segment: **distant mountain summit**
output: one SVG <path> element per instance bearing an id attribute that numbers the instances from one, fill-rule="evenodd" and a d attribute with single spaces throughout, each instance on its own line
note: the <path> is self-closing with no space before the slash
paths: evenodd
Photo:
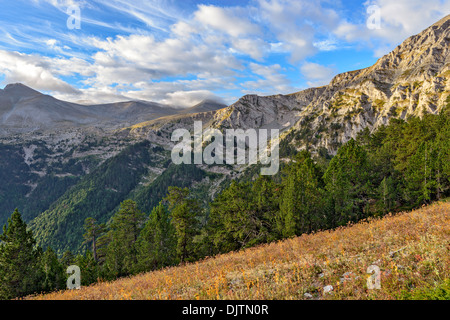
<path id="1" fill-rule="evenodd" d="M 190 113 L 194 113 L 205 112 L 214 111 L 228 107 L 225 104 L 216 102 L 217 101 L 209 100 L 207 99 L 189 108 L 184 109 L 180 111 L 181 114 Z"/>
<path id="2" fill-rule="evenodd" d="M 20 83 L 14 83 L 12 84 L 8 84 L 2 91 L 0 88 L 0 95 L 6 95 L 12 99 L 15 100 L 19 100 L 25 98 L 34 97 L 42 95 L 43 94 L 27 86 Z"/>
<path id="3" fill-rule="evenodd" d="M 176 114 L 186 114 L 217 110 L 227 106 L 210 100 L 206 100 L 192 107 L 185 109 L 181 109 L 170 106 L 148 101 L 129 101 L 113 103 L 88 105 L 63 101 L 41 93 L 21 83 L 7 84 L 4 89 L 0 89 L 0 135 L 23 133 L 51 130 L 95 126 L 105 129 L 115 129 L 132 125 L 138 123 Z"/>

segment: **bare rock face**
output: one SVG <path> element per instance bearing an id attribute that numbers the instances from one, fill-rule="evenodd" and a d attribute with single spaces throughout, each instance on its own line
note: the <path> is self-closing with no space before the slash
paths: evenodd
<path id="1" fill-rule="evenodd" d="M 334 153 L 340 145 L 355 137 L 359 131 L 367 127 L 372 131 L 380 126 L 388 123 L 391 118 L 407 119 L 413 116 L 422 116 L 427 113 L 438 113 L 445 106 L 449 104 L 450 82 L 450 58 L 449 54 L 450 40 L 450 15 L 418 34 L 407 39 L 390 53 L 382 57 L 372 67 L 340 74 L 333 78 L 329 85 L 318 88 L 311 88 L 294 94 L 262 97 L 254 96 L 245 96 L 229 107 L 218 111 L 215 116 L 213 124 L 218 127 L 262 128 L 269 127 L 291 132 L 292 143 L 301 149 L 307 143 L 314 147 L 324 147 Z M 304 138 L 296 141 L 296 135 Z M 301 135 L 307 131 L 309 135 Z"/>

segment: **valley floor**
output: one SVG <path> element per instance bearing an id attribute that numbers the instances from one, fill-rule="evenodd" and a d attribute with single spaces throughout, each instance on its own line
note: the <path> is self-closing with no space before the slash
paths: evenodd
<path id="1" fill-rule="evenodd" d="M 450 202 L 439 202 L 414 211 L 401 213 L 367 221 L 329 231 L 323 231 L 257 247 L 208 258 L 198 262 L 142 274 L 109 282 L 98 283 L 78 290 L 70 290 L 29 297 L 35 299 L 83 299 L 90 300 L 107 299 L 111 300 L 122 299 L 278 299 L 398 299 L 422 297 L 415 294 L 424 290 L 431 291 L 437 286 L 448 283 L 450 276 Z M 368 288 L 368 278 L 377 276 L 366 272 L 369 266 L 377 266 L 380 271 L 380 289 L 372 289 Z"/>

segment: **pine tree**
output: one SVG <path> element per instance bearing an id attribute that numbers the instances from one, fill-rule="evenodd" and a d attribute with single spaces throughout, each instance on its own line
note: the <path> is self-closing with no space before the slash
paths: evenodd
<path id="1" fill-rule="evenodd" d="M 41 266 L 43 273 L 43 281 L 41 285 L 42 290 L 46 291 L 61 290 L 65 288 L 66 284 L 66 279 L 67 277 L 65 271 L 56 254 L 52 248 L 48 247 L 41 257 Z"/>
<path id="2" fill-rule="evenodd" d="M 377 204 L 378 210 L 385 214 L 389 213 L 395 206 L 396 201 L 397 197 L 397 191 L 392 176 L 384 177 L 379 186 L 377 190 L 377 197 L 378 199 Z"/>
<path id="3" fill-rule="evenodd" d="M 136 244 L 139 233 L 145 220 L 145 215 L 137 208 L 137 204 L 131 200 L 124 200 L 121 204 L 118 212 L 113 216 L 108 235 L 110 241 L 107 248 L 107 255 L 106 260 L 107 266 L 113 277 L 118 277 L 134 273 L 137 262 L 137 251 Z"/>
<path id="4" fill-rule="evenodd" d="M 436 150 L 436 156 L 434 160 L 436 183 L 436 197 L 439 201 L 445 193 L 449 191 L 450 185 L 450 106 L 448 111 L 444 110 L 439 116 L 439 131 L 436 138 L 435 143 L 434 149 Z"/>
<path id="5" fill-rule="evenodd" d="M 436 190 L 436 182 L 434 174 L 434 168 L 435 150 L 433 150 L 431 143 L 426 141 L 421 143 L 416 152 L 409 158 L 408 163 L 409 164 L 405 174 L 406 184 L 412 202 L 416 205 L 427 203 L 432 199 L 433 192 Z"/>
<path id="6" fill-rule="evenodd" d="M 280 200 L 280 211 L 277 217 L 277 224 L 279 231 L 283 237 L 289 237 L 305 233 L 309 233 L 316 229 L 320 226 L 321 215 L 323 215 L 323 193 L 321 185 L 320 172 L 317 166 L 312 159 L 310 152 L 303 151 L 296 156 L 292 164 L 285 169 L 285 175 L 282 180 L 283 190 Z"/>
<path id="7" fill-rule="evenodd" d="M 84 243 L 91 243 L 92 247 L 93 259 L 97 262 L 99 262 L 98 251 L 99 247 L 100 247 L 106 243 L 98 240 L 106 233 L 106 228 L 105 224 L 98 224 L 94 218 L 88 217 L 85 221 L 84 230 L 85 228 L 85 233 L 82 237 L 85 239 Z"/>
<path id="8" fill-rule="evenodd" d="M 176 249 L 175 229 L 171 223 L 169 213 L 161 201 L 152 211 L 147 222 L 146 223 L 140 233 L 137 242 L 139 271 L 145 271 L 152 270 L 175 263 Z"/>
<path id="9" fill-rule="evenodd" d="M 253 196 L 252 198 L 255 209 L 253 216 L 259 222 L 255 225 L 259 230 L 258 235 L 251 240 L 250 243 L 259 243 L 268 242 L 280 238 L 276 231 L 275 219 L 276 215 L 280 208 L 279 207 L 280 187 L 271 177 L 264 175 L 260 175 L 252 184 L 251 192 Z"/>
<path id="10" fill-rule="evenodd" d="M 225 252 L 255 245 L 259 243 L 267 242 L 277 238 L 275 222 L 275 216 L 278 209 L 278 199 L 277 190 L 278 186 L 267 176 L 260 176 L 255 182 L 240 182 L 232 181 L 231 185 L 220 194 L 210 205 L 210 218 L 211 240 L 219 252 Z"/>
<path id="11" fill-rule="evenodd" d="M 64 269 L 65 268 L 66 268 L 74 263 L 75 259 L 75 255 L 70 251 L 68 250 L 64 252 L 62 257 L 61 257 L 60 261 Z"/>
<path id="12" fill-rule="evenodd" d="M 96 282 L 100 277 L 100 268 L 98 264 L 95 260 L 91 251 L 87 249 L 85 255 L 80 254 L 75 257 L 74 261 L 74 265 L 77 265 L 80 269 L 81 273 L 80 278 L 81 276 L 81 285 L 86 286 Z"/>
<path id="13" fill-rule="evenodd" d="M 188 188 L 170 187 L 168 189 L 168 193 L 165 199 L 169 204 L 170 215 L 173 226 L 174 226 L 177 238 L 177 253 L 181 263 L 191 259 L 195 254 L 194 238 L 199 234 L 199 222 L 198 218 L 201 212 L 201 209 L 197 201 L 189 198 L 189 192 Z"/>
<path id="14" fill-rule="evenodd" d="M 356 221 L 362 218 L 366 215 L 365 209 L 368 203 L 369 197 L 368 193 L 370 189 L 369 168 L 367 159 L 367 155 L 364 149 L 358 145 L 354 139 L 351 139 L 338 150 L 337 154 L 331 161 L 324 175 L 330 210 L 330 221 L 332 227 L 345 224 L 350 221 Z"/>
<path id="15" fill-rule="evenodd" d="M 276 224 L 278 232 L 281 238 L 286 238 L 291 237 L 297 234 L 297 200 L 299 191 L 296 184 L 296 175 L 294 169 L 292 173 L 288 173 L 286 177 L 282 179 L 283 191 L 280 200 L 280 209 L 276 216 Z"/>
<path id="16" fill-rule="evenodd" d="M 35 241 L 31 231 L 27 231 L 27 224 L 22 220 L 21 215 L 17 209 L 16 209 L 8 220 L 8 224 L 3 227 L 3 233 L 0 237 L 1 242 L 0 247 L 0 298 L 5 299 L 9 299 L 26 295 L 34 292 L 39 289 L 39 281 L 38 277 L 40 272 L 38 264 L 39 252 L 35 247 Z"/>

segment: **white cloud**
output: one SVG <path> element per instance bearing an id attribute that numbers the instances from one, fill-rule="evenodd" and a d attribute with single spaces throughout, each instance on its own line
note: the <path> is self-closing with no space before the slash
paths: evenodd
<path id="1" fill-rule="evenodd" d="M 307 62 L 302 65 L 300 69 L 302 74 L 307 78 L 307 84 L 311 87 L 316 87 L 325 85 L 329 83 L 333 76 L 337 73 L 336 69 L 332 67 L 328 67 L 315 63 Z"/>
<path id="2" fill-rule="evenodd" d="M 4 74 L 5 77 L 4 82 L 6 83 L 21 82 L 37 90 L 58 92 L 63 93 L 77 94 L 80 92 L 67 83 L 60 79 L 50 70 L 49 61 L 46 59 L 36 55 L 30 55 L 2 50 L 0 50 L 0 73 Z"/>
<path id="3" fill-rule="evenodd" d="M 289 94 L 297 90 L 291 84 L 291 82 L 283 73 L 282 67 L 278 64 L 270 65 L 265 65 L 254 63 L 250 63 L 249 67 L 253 73 L 257 76 L 258 80 L 247 81 L 241 84 L 243 88 L 242 93 L 246 94 L 250 93 L 255 94 L 269 95 L 278 94 Z"/>
<path id="4" fill-rule="evenodd" d="M 161 100 L 162 103 L 175 106 L 180 106 L 184 107 L 193 106 L 207 99 L 210 100 L 214 100 L 220 102 L 222 99 L 218 97 L 218 96 L 207 90 L 192 90 L 190 91 L 177 91 L 171 92 L 167 94 L 167 98 Z"/>
<path id="5" fill-rule="evenodd" d="M 246 9 L 241 7 L 225 8 L 209 5 L 199 5 L 197 10 L 194 14 L 195 19 L 204 25 L 223 32 L 229 34 L 230 36 L 237 37 L 252 34 L 260 34 L 260 29 L 258 25 L 251 22 L 248 18 L 248 14 Z"/>
<path id="6" fill-rule="evenodd" d="M 318 41 L 313 43 L 314 46 L 321 51 L 331 51 L 335 50 L 339 48 L 337 41 L 334 39 L 325 39 L 327 40 Z"/>
<path id="7" fill-rule="evenodd" d="M 282 43 L 283 50 L 290 53 L 292 63 L 298 62 L 316 53 L 317 49 L 314 45 L 316 36 L 323 33 L 328 34 L 330 28 L 333 28 L 339 21 L 337 13 L 334 10 L 325 8 L 321 1 L 287 0 L 259 0 L 260 14 L 262 21 L 264 21 L 270 33 L 274 35 L 279 43 Z"/>
<path id="8" fill-rule="evenodd" d="M 152 82 L 168 77 L 176 77 L 181 78 L 191 75 L 196 75 L 198 79 L 207 77 L 211 79 L 226 77 L 233 77 L 242 66 L 236 58 L 222 47 L 200 44 L 193 42 L 188 39 L 170 38 L 160 41 L 155 40 L 152 36 L 138 35 L 133 35 L 126 37 L 120 36 L 115 39 L 100 40 L 91 38 L 92 43 L 100 50 L 93 55 L 94 61 L 90 69 L 96 75 L 85 81 L 90 85 L 111 85 L 115 83 L 124 84 L 132 84 L 138 82 Z"/>
<path id="9" fill-rule="evenodd" d="M 448 14 L 450 11 L 450 0 L 430 0 L 426 1 L 418 0 L 398 0 L 394 1 L 386 0 L 374 0 L 368 1 L 364 4 L 366 8 L 373 5 L 379 7 L 381 21 L 380 28 L 369 29 L 366 24 L 366 20 L 359 22 L 353 22 L 343 19 L 333 31 L 336 36 L 349 42 L 358 42 L 373 47 L 376 57 L 388 52 L 408 37 L 420 32 Z M 369 13 L 365 18 L 369 19 Z"/>
<path id="10" fill-rule="evenodd" d="M 232 46 L 236 51 L 236 53 L 241 53 L 248 54 L 252 58 L 256 60 L 262 61 L 264 57 L 270 49 L 270 45 L 264 41 L 258 38 L 237 38 L 232 40 Z"/>

